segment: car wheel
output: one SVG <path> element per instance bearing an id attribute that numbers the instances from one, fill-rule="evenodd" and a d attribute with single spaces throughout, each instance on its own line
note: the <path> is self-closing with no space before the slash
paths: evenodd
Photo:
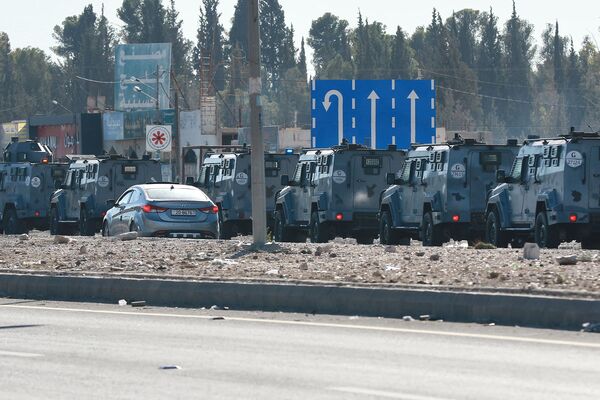
<path id="1" fill-rule="evenodd" d="M 277 242 L 291 242 L 290 228 L 286 227 L 286 223 L 284 214 L 282 210 L 276 210 L 274 216 L 274 240 Z"/>
<path id="2" fill-rule="evenodd" d="M 547 219 L 545 212 L 541 212 L 536 216 L 535 229 L 534 235 L 535 237 L 535 241 L 540 248 L 558 248 L 560 243 L 559 232 L 556 226 L 550 226 Z"/>
<path id="3" fill-rule="evenodd" d="M 328 238 L 325 225 L 319 222 L 319 217 L 317 211 L 313 211 L 311 215 L 310 228 L 310 238 L 312 243 L 323 243 L 327 242 Z"/>
<path id="4" fill-rule="evenodd" d="M 486 220 L 486 233 L 485 238 L 487 242 L 493 245 L 498 248 L 503 248 L 507 247 L 509 240 L 508 242 L 507 234 L 501 230 L 500 220 L 498 212 L 496 210 L 492 210 L 492 211 L 488 213 Z"/>
<path id="5" fill-rule="evenodd" d="M 108 226 L 108 222 L 106 221 L 104 221 L 102 228 L 102 236 L 106 237 L 110 236 L 110 234 Z"/>
<path id="6" fill-rule="evenodd" d="M 427 212 L 423 217 L 421 229 L 421 234 L 422 242 L 424 246 L 440 246 L 442 243 L 441 233 L 439 227 L 434 224 L 433 216 L 431 212 Z"/>
<path id="7" fill-rule="evenodd" d="M 387 210 L 382 212 L 380 220 L 380 227 L 379 231 L 380 237 L 380 243 L 387 245 L 397 245 L 401 242 L 401 238 L 398 232 L 395 231 L 392 227 L 393 224 L 391 215 L 389 211 Z"/>
<path id="8" fill-rule="evenodd" d="M 219 239 L 225 240 L 229 240 L 233 237 L 230 224 L 228 222 L 223 220 L 223 216 L 221 211 L 220 208 L 218 213 L 219 235 Z"/>
<path id="9" fill-rule="evenodd" d="M 80 235 L 83 236 L 94 236 L 95 232 L 94 226 L 92 220 L 91 222 L 88 214 L 85 208 L 81 208 L 80 212 L 79 227 Z"/>
<path id="10" fill-rule="evenodd" d="M 14 208 L 10 208 L 4 213 L 3 224 L 3 230 L 6 235 L 11 235 L 20 234 L 25 231 L 23 224 L 23 222 L 18 219 L 17 213 Z"/>

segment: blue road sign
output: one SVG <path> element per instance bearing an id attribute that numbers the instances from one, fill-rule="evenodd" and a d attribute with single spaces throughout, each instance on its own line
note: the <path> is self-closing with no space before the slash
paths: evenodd
<path id="1" fill-rule="evenodd" d="M 400 148 L 409 148 L 411 143 L 435 143 L 435 127 L 436 108 L 435 95 L 435 84 L 432 80 L 314 80 L 311 84 L 312 124 L 312 147 L 329 147 L 340 143 L 343 137 L 352 143 L 364 144 L 373 148 L 385 148 L 390 144 L 395 144 Z"/>

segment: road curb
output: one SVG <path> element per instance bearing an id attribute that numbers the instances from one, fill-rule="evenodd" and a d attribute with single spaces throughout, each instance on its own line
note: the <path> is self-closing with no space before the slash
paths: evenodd
<path id="1" fill-rule="evenodd" d="M 238 310 L 254 310 L 398 318 L 408 315 L 415 317 L 426 314 L 436 319 L 458 322 L 491 323 L 557 329 L 580 329 L 583 322 L 600 322 L 600 300 L 560 298 L 555 297 L 507 294 L 475 293 L 389 288 L 369 288 L 348 286 L 271 283 L 195 281 L 99 277 L 38 275 L 0 273 L 0 297 L 66 301 L 110 303 L 116 304 L 120 298 L 128 301 L 143 300 L 149 305 L 175 307 L 209 307 L 214 304 Z"/>

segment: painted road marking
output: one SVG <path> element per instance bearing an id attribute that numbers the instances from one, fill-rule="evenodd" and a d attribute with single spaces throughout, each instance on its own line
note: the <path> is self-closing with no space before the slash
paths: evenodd
<path id="1" fill-rule="evenodd" d="M 330 390 L 352 394 L 360 395 L 373 396 L 377 397 L 397 399 L 406 400 L 448 400 L 448 398 L 443 398 L 402 393 L 392 392 L 352 387 L 333 387 L 328 389 Z"/>
<path id="2" fill-rule="evenodd" d="M 229 321 L 247 322 L 251 322 L 271 324 L 314 327 L 322 327 L 368 331 L 388 332 L 414 334 L 423 334 L 437 336 L 481 339 L 511 342 L 580 347 L 585 348 L 600 349 L 600 343 L 573 342 L 573 341 L 519 337 L 470 333 L 439 331 L 424 329 L 415 329 L 369 326 L 329 323 L 295 321 L 239 317 L 230 317 L 228 316 L 224 318 Z M 212 320 L 216 315 L 171 314 L 164 313 L 99 310 L 56 307 L 34 306 L 7 304 L 6 305 L 0 304 L 0 307 L 20 309 L 43 310 L 96 314 L 136 316 L 146 316 L 172 318 Z"/>
<path id="3" fill-rule="evenodd" d="M 44 355 L 35 353 L 17 352 L 0 350 L 0 356 L 8 356 L 26 358 L 31 358 L 44 357 L 42 356 Z"/>

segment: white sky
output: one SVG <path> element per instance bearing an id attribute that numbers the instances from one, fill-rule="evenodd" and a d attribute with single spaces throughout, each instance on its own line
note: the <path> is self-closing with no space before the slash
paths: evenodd
<path id="1" fill-rule="evenodd" d="M 411 34 L 417 26 L 429 24 L 433 7 L 437 8 L 444 19 L 451 15 L 452 11 L 467 8 L 487 10 L 492 6 L 502 25 L 512 12 L 512 0 L 420 0 L 414 1 L 396 0 L 280 0 L 285 12 L 287 24 L 293 23 L 296 33 L 298 47 L 302 36 L 307 36 L 312 21 L 328 11 L 349 21 L 351 26 L 355 26 L 359 8 L 365 18 L 379 21 L 386 25 L 389 33 L 394 33 L 398 25 Z M 50 49 L 55 43 L 52 37 L 53 27 L 63 21 L 65 17 L 81 13 L 86 4 L 93 4 L 97 13 L 104 2 L 107 18 L 118 29 L 120 21 L 116 15 L 116 9 L 122 4 L 121 0 L 0 0 L 0 30 L 8 33 L 13 48 L 31 46 L 41 48 L 51 54 Z M 571 36 L 578 48 L 585 35 L 589 35 L 600 41 L 600 1 L 584 0 L 556 1 L 540 0 L 517 0 L 517 13 L 535 26 L 534 35 L 539 42 L 545 24 L 559 21 L 561 34 Z M 184 35 L 194 41 L 198 21 L 200 0 L 176 0 L 176 5 L 183 20 Z M 220 9 L 224 26 L 228 30 L 230 26 L 236 0 L 221 0 Z M 168 4 L 168 0 L 163 0 L 164 5 Z"/>

